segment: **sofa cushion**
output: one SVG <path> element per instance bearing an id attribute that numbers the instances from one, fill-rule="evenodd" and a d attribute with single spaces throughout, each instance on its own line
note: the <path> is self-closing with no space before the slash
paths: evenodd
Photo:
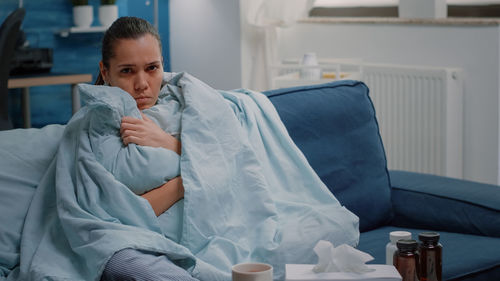
<path id="1" fill-rule="evenodd" d="M 440 243 L 443 245 L 442 280 L 500 280 L 500 242 L 500 238 L 482 236 L 447 232 L 440 232 Z M 368 253 L 374 257 L 374 260 L 368 263 L 377 264 L 385 264 L 385 247 L 389 240 L 389 232 L 394 231 L 403 230 L 411 232 L 413 239 L 418 239 L 418 233 L 431 230 L 391 227 L 383 227 L 370 231 L 361 234 L 358 249 Z"/>
<path id="2" fill-rule="evenodd" d="M 402 171 L 390 171 L 394 218 L 390 225 L 402 227 L 425 228 L 447 231 L 492 236 L 500 238 L 500 190 L 498 186 L 470 181 L 450 178 L 434 175 Z"/>
<path id="3" fill-rule="evenodd" d="M 365 231 L 386 224 L 392 217 L 389 176 L 387 170 L 385 153 L 381 139 L 373 105 L 368 94 L 369 90 L 363 82 L 353 81 L 340 81 L 318 85 L 281 89 L 264 92 L 275 106 L 291 137 L 302 151 L 313 168 L 340 202 L 360 218 L 360 231 Z"/>

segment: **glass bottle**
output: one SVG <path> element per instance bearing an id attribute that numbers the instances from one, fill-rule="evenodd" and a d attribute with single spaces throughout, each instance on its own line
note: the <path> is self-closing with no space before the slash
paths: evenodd
<path id="1" fill-rule="evenodd" d="M 402 281 L 419 281 L 418 275 L 419 263 L 419 255 L 417 251 L 418 245 L 417 241 L 410 239 L 402 239 L 396 242 L 397 249 L 394 255 L 394 265 L 402 277 Z"/>
<path id="2" fill-rule="evenodd" d="M 411 239 L 411 233 L 407 231 L 393 231 L 389 233 L 390 238 L 390 242 L 386 244 L 386 264 L 389 265 L 393 265 L 393 261 L 394 253 L 397 249 L 396 242 L 401 239 Z"/>
<path id="3" fill-rule="evenodd" d="M 442 281 L 442 246 L 439 242 L 440 237 L 439 233 L 433 232 L 424 232 L 419 234 L 419 238 L 420 242 L 419 246 L 420 260 L 420 269 L 419 273 L 420 281 Z"/>

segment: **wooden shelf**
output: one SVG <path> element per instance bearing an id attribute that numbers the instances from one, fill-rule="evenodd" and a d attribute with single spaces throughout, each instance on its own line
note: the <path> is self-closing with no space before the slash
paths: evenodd
<path id="1" fill-rule="evenodd" d="M 79 74 L 57 73 L 42 73 L 40 74 L 27 75 L 17 76 L 10 76 L 8 80 L 8 88 L 20 88 L 36 86 L 42 86 L 64 84 L 72 84 L 92 82 L 92 74 Z"/>

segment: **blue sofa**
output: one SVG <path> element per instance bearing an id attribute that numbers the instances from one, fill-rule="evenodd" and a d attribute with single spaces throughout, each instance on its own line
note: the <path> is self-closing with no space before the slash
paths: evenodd
<path id="1" fill-rule="evenodd" d="M 374 108 L 369 97 L 369 90 L 363 83 L 355 81 L 341 81 L 320 85 L 282 89 L 265 92 L 275 106 L 291 136 L 303 152 L 314 169 L 342 204 L 359 216 L 361 236 L 358 248 L 374 256 L 374 263 L 385 264 L 385 246 L 389 239 L 389 232 L 396 230 L 409 230 L 415 238 L 420 231 L 433 230 L 440 232 L 444 249 L 443 268 L 443 280 L 500 280 L 500 187 L 429 175 L 387 170 L 384 148 L 380 136 Z M 19 263 L 19 241 L 25 214 L 14 210 L 28 209 L 31 198 L 43 174 L 26 172 L 32 170 L 41 171 L 50 164 L 51 157 L 47 157 L 47 153 L 54 154 L 63 129 L 62 125 L 51 125 L 42 129 L 15 130 L 9 133 L 18 135 L 16 143 L 2 143 L 0 150 L 0 161 L 4 161 L 0 173 L 0 189 L 5 188 L 11 193 L 8 197 L 0 196 L 0 205 L 7 213 L 0 214 L 0 281 Z M 9 215 L 19 219 L 8 220 Z"/>
<path id="2" fill-rule="evenodd" d="M 402 171 L 388 171 L 384 149 L 380 135 L 374 108 L 369 96 L 369 89 L 360 81 L 340 81 L 326 84 L 274 90 L 265 92 L 275 106 L 291 137 L 302 151 L 312 166 L 339 201 L 349 209 L 359 216 L 361 234 L 358 249 L 371 254 L 375 259 L 370 263 L 385 264 L 385 247 L 389 239 L 389 232 L 396 230 L 406 230 L 411 232 L 415 239 L 420 231 L 439 231 L 443 248 L 443 280 L 500 280 L 500 187 L 468 181 Z"/>

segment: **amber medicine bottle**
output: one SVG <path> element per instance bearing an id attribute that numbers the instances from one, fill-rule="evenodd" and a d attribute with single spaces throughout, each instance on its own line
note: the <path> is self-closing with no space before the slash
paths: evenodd
<path id="1" fill-rule="evenodd" d="M 435 232 L 423 232 L 418 235 L 420 241 L 418 250 L 420 254 L 420 268 L 419 273 L 420 281 L 442 281 L 442 246 L 439 242 L 440 235 Z"/>
<path id="2" fill-rule="evenodd" d="M 419 281 L 418 277 L 419 261 L 419 255 L 417 251 L 418 245 L 417 241 L 410 239 L 402 239 L 397 241 L 397 249 L 394 254 L 393 263 L 396 268 L 402 277 L 402 281 Z"/>

